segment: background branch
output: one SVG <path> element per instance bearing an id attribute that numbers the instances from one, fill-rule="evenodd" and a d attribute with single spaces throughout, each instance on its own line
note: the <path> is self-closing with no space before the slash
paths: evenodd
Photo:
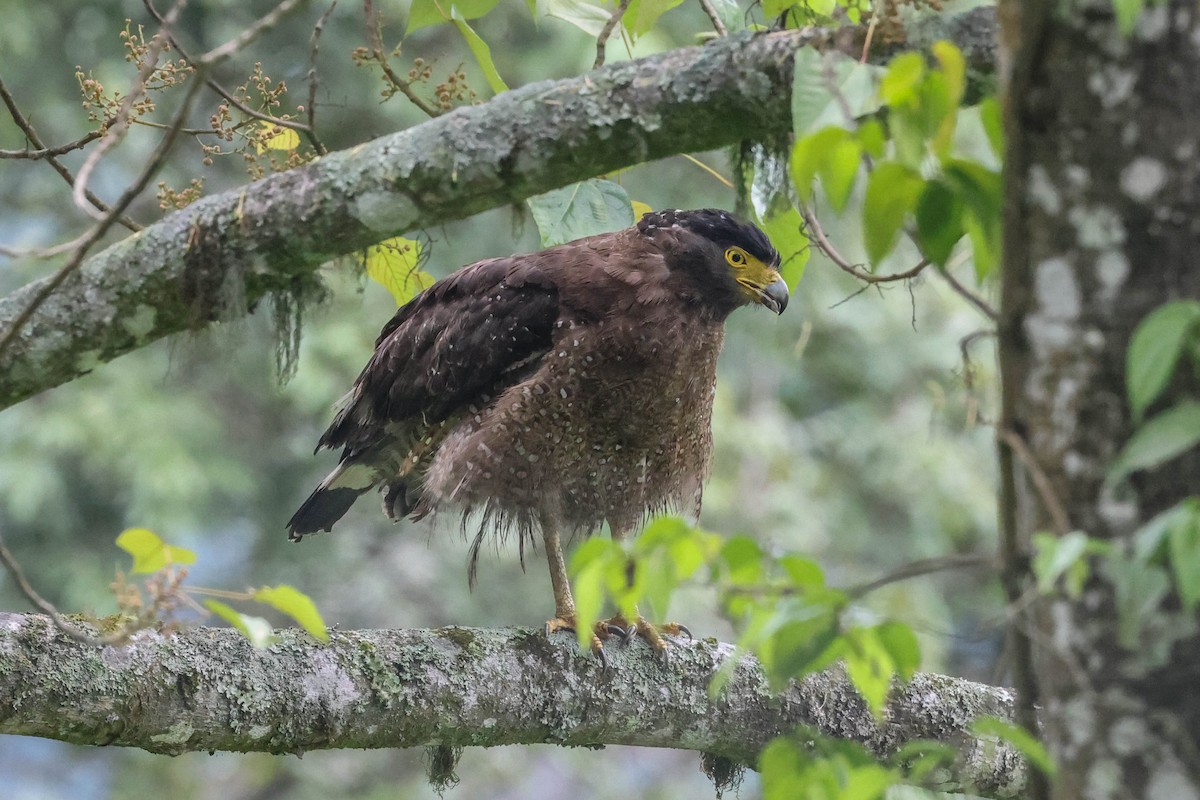
<path id="1" fill-rule="evenodd" d="M 434 744 L 486 746 L 540 742 L 572 746 L 606 744 L 683 747 L 753 764 L 758 750 L 777 734 L 805 723 L 828 735 L 858 741 L 882 757 L 914 739 L 938 739 L 959 745 L 963 756 L 942 788 L 968 787 L 987 797 L 1019 797 L 1026 767 L 1009 746 L 969 734 L 970 723 L 981 716 L 1011 716 L 1012 692 L 943 676 L 920 675 L 896 691 L 883 724 L 876 724 L 839 669 L 816 674 L 773 697 L 754 658 L 741 658 L 725 691 L 711 699 L 707 687 L 719 668 L 736 655 L 732 646 L 711 640 L 678 641 L 667 665 L 642 646 L 611 647 L 608 672 L 568 636 L 553 637 L 528 629 L 357 630 L 332 632 L 331 644 L 323 647 L 298 630 L 281 630 L 277 645 L 258 651 L 233 629 L 193 628 L 168 637 L 152 631 L 135 632 L 128 647 L 86 647 L 66 637 L 42 615 L 0 614 L 0 696 L 21 698 L 0 708 L 0 732 L 48 737 L 77 743 L 128 746 L 166 754 L 211 750 L 282 753 L 331 748 L 407 747 Z"/>
<path id="2" fill-rule="evenodd" d="M 681 152 L 701 151 L 785 133 L 790 129 L 790 94 L 795 49 L 807 45 L 831 46 L 831 35 L 818 31 L 789 31 L 753 36 L 744 33 L 718 38 L 709 44 L 604 67 L 583 77 L 530 85 L 322 159 L 236 190 L 208 197 L 92 257 L 57 288 L 0 356 L 0 408 L 76 377 L 117 356 L 165 336 L 245 313 L 271 291 L 289 291 L 323 263 L 401 233 L 465 217 L 590 177 Z M 29 284 L 0 301 L 0 330 L 10 331 L 21 312 L 47 286 L 44 281 Z"/>

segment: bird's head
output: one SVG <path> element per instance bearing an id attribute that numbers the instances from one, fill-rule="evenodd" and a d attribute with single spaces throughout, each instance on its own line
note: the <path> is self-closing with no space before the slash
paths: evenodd
<path id="1" fill-rule="evenodd" d="M 789 292 L 779 272 L 780 256 L 764 233 L 756 226 L 739 220 L 728 212 L 717 209 L 669 210 L 646 213 L 637 225 L 638 231 L 660 243 L 670 270 L 684 272 L 701 300 L 724 315 L 742 305 L 757 303 L 781 315 L 788 302 Z"/>

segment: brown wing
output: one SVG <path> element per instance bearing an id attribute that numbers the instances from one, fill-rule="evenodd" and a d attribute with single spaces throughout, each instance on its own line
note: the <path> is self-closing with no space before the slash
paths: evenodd
<path id="1" fill-rule="evenodd" d="M 518 256 L 477 262 L 443 279 L 400 309 L 381 331 L 373 356 L 358 377 L 346 403 L 320 441 L 317 448 L 344 448 L 339 464 L 287 523 L 293 540 L 304 534 L 329 529 L 360 495 L 393 476 L 410 448 L 453 413 L 474 404 L 483 404 L 516 381 L 551 347 L 553 329 L 560 312 L 558 289 L 538 257 Z"/>
<path id="2" fill-rule="evenodd" d="M 558 291 L 548 275 L 523 256 L 484 261 L 470 266 L 441 281 L 401 308 L 382 330 L 373 356 L 357 379 L 346 406 L 320 440 L 319 447 L 359 449 L 370 444 L 390 424 L 412 421 L 423 427 L 434 425 L 459 408 L 478 402 L 512 382 L 512 371 L 550 348 L 553 325 L 559 314 Z"/>

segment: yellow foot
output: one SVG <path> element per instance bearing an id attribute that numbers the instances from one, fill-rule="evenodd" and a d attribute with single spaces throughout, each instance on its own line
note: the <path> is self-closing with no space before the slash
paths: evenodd
<path id="1" fill-rule="evenodd" d="M 685 626 L 675 622 L 659 624 L 650 623 L 639 615 L 636 621 L 631 627 L 620 614 L 605 623 L 611 626 L 619 626 L 625 629 L 627 635 L 636 635 L 647 641 L 655 651 L 665 656 L 668 644 L 661 636 L 665 635 L 674 636 L 685 635 L 690 639 L 694 638 L 689 629 Z"/>
<path id="2" fill-rule="evenodd" d="M 607 669 L 608 664 L 603 647 L 603 642 L 617 635 L 623 640 L 627 638 L 628 634 L 627 627 L 614 625 L 609 621 L 602 621 L 595 624 L 591 638 L 590 647 L 591 652 L 599 659 L 603 667 Z M 559 631 L 575 632 L 577 627 L 574 615 L 563 615 L 550 620 L 545 623 L 545 632 L 547 636 Z"/>

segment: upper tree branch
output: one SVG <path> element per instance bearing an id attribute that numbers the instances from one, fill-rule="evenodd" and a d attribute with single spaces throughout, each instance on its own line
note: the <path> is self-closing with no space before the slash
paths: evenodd
<path id="1" fill-rule="evenodd" d="M 324 262 L 401 233 L 462 218 L 580 180 L 653 159 L 779 135 L 789 131 L 793 52 L 806 43 L 833 45 L 822 32 L 787 32 L 723 37 L 707 45 L 608 66 L 580 78 L 538 83 L 500 95 L 483 105 L 468 107 L 236 190 L 206 198 L 94 256 L 52 295 L 0 357 L 0 409 L 87 372 L 97 365 L 164 336 L 244 312 L 270 291 L 289 288 Z M 0 301 L 0 330 L 7 330 L 41 287 L 36 281 Z M 230 297 L 242 298 L 244 304 L 230 308 Z"/>
<path id="2" fill-rule="evenodd" d="M 725 691 L 711 699 L 707 687 L 721 665 L 733 656 L 733 647 L 712 641 L 677 642 L 666 666 L 644 646 L 611 647 L 608 671 L 569 637 L 552 637 L 527 629 L 465 629 L 333 632 L 331 643 L 323 647 L 298 630 L 282 630 L 279 644 L 259 651 L 233 629 L 195 628 L 167 637 L 149 630 L 136 633 L 126 647 L 88 647 L 68 639 L 41 615 L 0 614 L 0 695 L 13 701 L 0 704 L 0 733 L 42 736 L 80 744 L 132 746 L 160 753 L 214 750 L 282 753 L 331 748 L 411 747 L 436 743 L 481 746 L 534 742 L 568 745 L 624 744 L 702 750 L 753 765 L 758 751 L 773 737 L 805 723 L 831 736 L 856 740 L 883 757 L 916 738 L 953 742 L 963 753 L 946 788 L 969 787 L 988 797 L 1018 797 L 1024 781 L 1024 766 L 1013 749 L 969 734 L 971 721 L 987 714 L 1009 718 L 1014 696 L 1007 690 L 940 676 L 920 675 L 896 692 L 883 723 L 877 725 L 839 670 L 815 675 L 774 696 L 752 657 L 740 661 Z"/>

